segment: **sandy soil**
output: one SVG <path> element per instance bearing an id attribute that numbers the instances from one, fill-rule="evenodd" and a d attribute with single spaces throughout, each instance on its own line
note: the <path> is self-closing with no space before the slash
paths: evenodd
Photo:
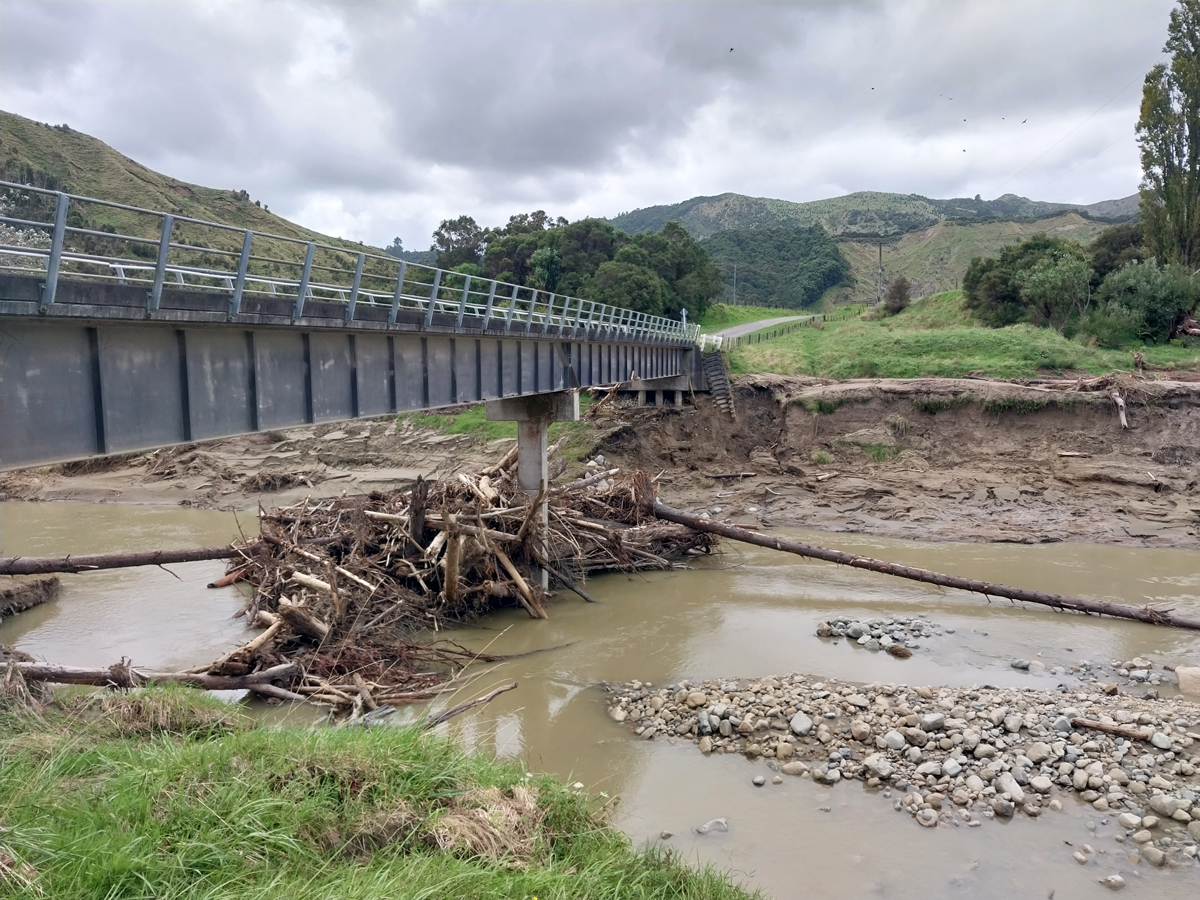
<path id="1" fill-rule="evenodd" d="M 1200 383 L 1153 381 L 1116 385 L 1126 398 L 1130 428 L 1120 427 L 1111 390 L 1084 392 L 976 379 L 832 380 L 758 375 L 735 378 L 736 419 L 722 413 L 702 394 L 693 409 L 606 407 L 596 421 L 595 443 L 608 464 L 642 468 L 657 474 L 667 501 L 732 521 L 924 539 L 1021 542 L 1074 541 L 1181 547 L 1200 547 Z M 288 503 L 307 495 L 328 496 L 402 487 L 421 475 L 482 468 L 511 446 L 507 441 L 489 444 L 420 428 L 409 418 L 392 418 L 273 432 L 119 458 L 5 475 L 0 481 L 2 499 L 167 503 L 231 509 Z"/>

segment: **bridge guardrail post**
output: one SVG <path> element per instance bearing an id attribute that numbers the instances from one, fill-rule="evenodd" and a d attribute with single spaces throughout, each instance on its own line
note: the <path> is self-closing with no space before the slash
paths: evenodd
<path id="1" fill-rule="evenodd" d="M 293 321 L 301 318 L 303 314 L 315 251 L 315 243 L 308 242 L 300 281 L 298 287 L 298 293 L 293 313 Z"/>
<path id="2" fill-rule="evenodd" d="M 518 298 L 519 286 L 514 284 L 508 310 L 505 319 L 505 330 L 510 332 Z"/>
<path id="3" fill-rule="evenodd" d="M 461 329 L 463 324 L 466 306 L 469 294 L 471 280 L 472 276 L 468 274 L 464 274 L 464 284 L 458 308 L 456 322 L 456 330 Z"/>
<path id="4" fill-rule="evenodd" d="M 157 311 L 160 306 L 166 266 L 168 261 L 170 245 L 174 222 L 174 216 L 164 213 L 161 235 L 152 288 L 148 296 L 147 308 L 149 312 Z"/>
<path id="5" fill-rule="evenodd" d="M 482 329 L 487 330 L 490 326 L 494 305 L 495 297 L 498 285 L 497 281 L 493 279 L 489 291 L 484 313 Z"/>
<path id="6" fill-rule="evenodd" d="M 345 316 L 345 320 L 348 324 L 353 321 L 357 300 L 360 290 L 361 280 L 365 262 L 365 254 L 361 252 L 357 256 L 356 270 L 353 279 L 351 291 Z"/>
<path id="7" fill-rule="evenodd" d="M 399 264 L 399 270 L 391 308 L 388 319 L 388 324 L 393 325 L 396 323 L 402 298 L 403 286 L 406 271 L 407 261 L 401 260 Z"/>
<path id="8" fill-rule="evenodd" d="M 253 237 L 253 231 L 246 229 L 243 233 L 243 242 L 236 279 L 233 287 L 233 291 L 230 302 L 229 315 L 234 316 L 239 315 L 247 276 Z"/>
<path id="9" fill-rule="evenodd" d="M 47 274 L 45 283 L 42 290 L 40 305 L 43 309 L 54 302 L 57 288 L 62 255 L 69 202 L 69 195 L 63 192 L 58 192 L 55 219 L 50 252 L 47 261 Z"/>
<path id="10" fill-rule="evenodd" d="M 538 291 L 533 288 L 529 304 L 528 312 L 525 321 L 524 333 L 529 333 L 531 328 Z"/>
<path id="11" fill-rule="evenodd" d="M 438 298 L 438 294 L 440 289 L 440 282 L 442 273 L 442 269 L 436 269 L 428 304 L 425 312 L 424 327 L 429 327 L 432 323 L 434 313 Z"/>

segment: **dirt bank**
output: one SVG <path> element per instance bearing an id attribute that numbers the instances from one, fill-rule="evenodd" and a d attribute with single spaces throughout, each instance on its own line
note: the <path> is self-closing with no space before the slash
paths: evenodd
<path id="1" fill-rule="evenodd" d="M 652 422 L 618 428 L 602 442 L 606 455 L 620 464 L 662 471 L 663 495 L 727 520 L 924 539 L 1025 542 L 1080 541 L 1195 547 L 1200 516 L 1200 384 L 1152 382 L 1119 386 L 1125 396 L 1129 429 L 1122 429 L 1110 390 L 1085 392 L 973 379 L 857 380 L 850 381 L 757 375 L 734 380 L 736 420 L 722 414 L 701 396 L 696 410 L 665 411 Z"/>
<path id="2" fill-rule="evenodd" d="M 723 413 L 701 394 L 696 407 L 640 409 L 614 404 L 601 410 L 588 437 L 611 464 L 659 473 L 663 496 L 671 502 L 740 522 L 925 539 L 1020 542 L 1077 541 L 1183 547 L 1200 547 L 1200 383 L 1154 381 L 1120 383 L 1130 428 L 1121 428 L 1111 388 L 1090 391 L 977 379 L 849 380 L 754 375 L 734 379 L 736 420 Z M 421 475 L 476 469 L 508 449 L 510 441 L 484 442 L 470 435 L 442 434 L 410 416 L 295 429 L 3 476 L 0 499 L 175 503 L 210 508 L 237 509 L 291 502 L 304 496 L 333 496 L 400 487 Z"/>
<path id="3" fill-rule="evenodd" d="M 293 502 L 306 496 L 327 497 L 404 487 L 419 475 L 428 477 L 456 470 L 475 470 L 497 453 L 497 448 L 466 435 L 442 434 L 406 417 L 304 427 L 168 448 L 150 453 L 119 456 L 0 475 L 0 500 L 66 500 L 86 502 L 166 503 L 204 508 L 234 510 Z M 501 454 L 512 442 L 498 442 Z"/>

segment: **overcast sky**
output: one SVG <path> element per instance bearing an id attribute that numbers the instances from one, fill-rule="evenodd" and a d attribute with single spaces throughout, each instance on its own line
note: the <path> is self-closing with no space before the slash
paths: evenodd
<path id="1" fill-rule="evenodd" d="M 1144 73 L 1161 58 L 1170 0 L 976 0 L 797 3 L 301 2 L 238 0 L 59 2 L 0 0 L 0 106 L 15 113 L 88 132 L 149 167 L 198 184 L 247 190 L 279 214 L 325 232 L 380 245 L 399 234 L 408 249 L 425 248 L 439 219 L 468 212 L 486 226 L 538 207 L 573 220 L 728 191 L 804 202 L 861 190 L 992 198 L 1009 191 L 1038 199 L 1087 203 L 1135 192 L 1140 173 L 1133 133 Z"/>

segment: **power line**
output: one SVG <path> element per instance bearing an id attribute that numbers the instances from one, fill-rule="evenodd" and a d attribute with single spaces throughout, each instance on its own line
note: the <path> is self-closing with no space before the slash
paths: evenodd
<path id="1" fill-rule="evenodd" d="M 999 196 L 1001 190 L 1008 184 L 1036 163 L 1048 153 L 1064 141 L 1116 99 L 1142 76 L 1135 77 L 1096 110 L 1033 160 L 999 186 L 996 190 L 996 195 Z"/>
<path id="2" fill-rule="evenodd" d="M 1136 129 L 1128 132 L 1106 146 L 1096 153 L 1067 170 L 1059 174 L 1030 193 L 1037 194 L 1055 181 L 1094 159 L 1102 154 L 1113 146 L 1122 141 L 1135 134 Z"/>

